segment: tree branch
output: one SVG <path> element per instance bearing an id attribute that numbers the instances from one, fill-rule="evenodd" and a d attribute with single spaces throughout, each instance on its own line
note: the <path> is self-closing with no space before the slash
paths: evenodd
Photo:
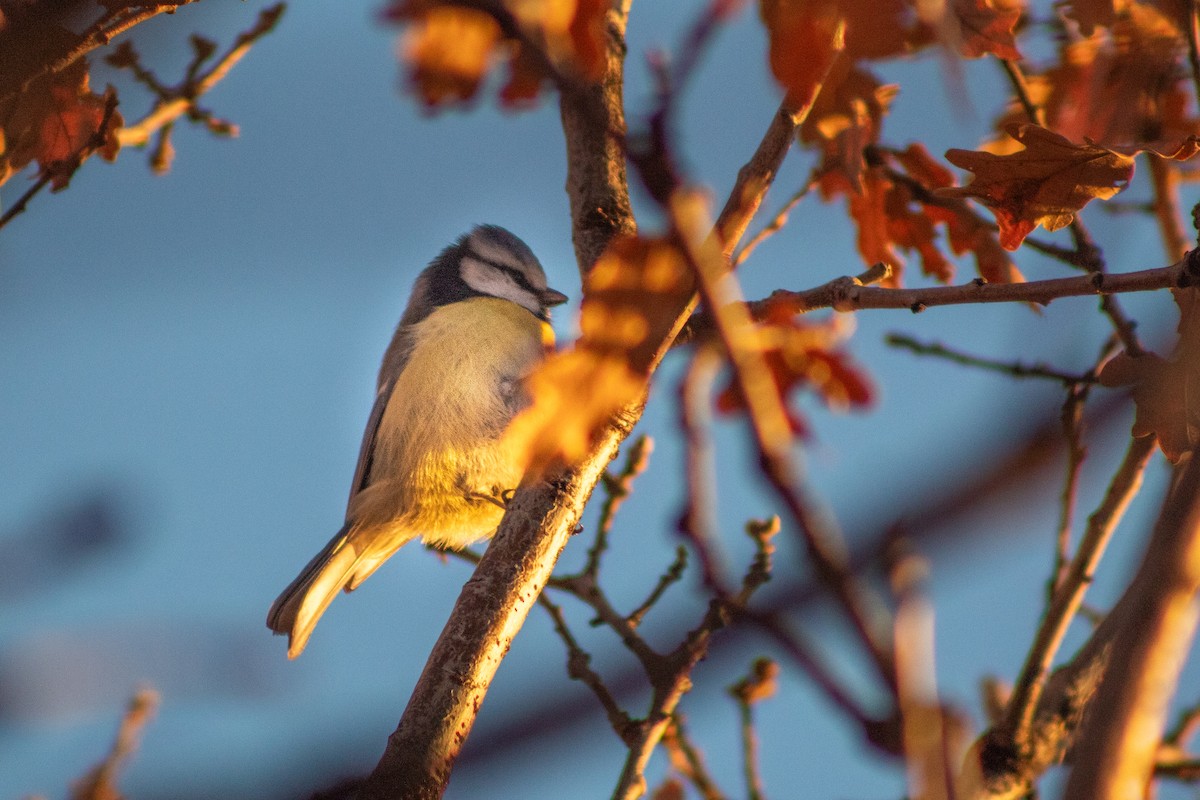
<path id="1" fill-rule="evenodd" d="M 1006 284 L 991 284 L 978 279 L 964 285 L 899 289 L 865 286 L 852 277 L 844 276 L 812 289 L 796 292 L 778 290 L 766 299 L 749 303 L 752 313 L 759 314 L 773 303 L 788 303 L 804 311 L 825 308 L 843 312 L 865 309 L 906 309 L 918 313 L 934 306 L 1013 302 L 1036 303 L 1044 306 L 1057 299 L 1078 296 L 1107 295 L 1200 285 L 1200 266 L 1185 258 L 1169 266 L 1126 273 L 1093 273 L 1076 277 Z"/>
<path id="2" fill-rule="evenodd" d="M 1154 770 L 1157 752 L 1180 673 L 1192 644 L 1200 611 L 1195 598 L 1200 589 L 1200 461 L 1194 454 L 1176 471 L 1173 488 L 1164 505 L 1141 567 L 1130 585 L 1132 599 L 1114 638 L 1113 654 L 1075 750 L 1074 765 L 1064 796 L 1066 800 L 1117 800 L 1144 796 Z"/>

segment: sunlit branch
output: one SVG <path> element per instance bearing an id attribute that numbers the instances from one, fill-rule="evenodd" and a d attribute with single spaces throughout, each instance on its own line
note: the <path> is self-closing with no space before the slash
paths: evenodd
<path id="1" fill-rule="evenodd" d="M 1067 573 L 1043 619 L 1014 688 L 1006 722 L 1018 747 L 1027 747 L 1030 728 L 1049 674 L 1049 670 L 1071 620 L 1077 612 L 1101 557 L 1128 505 L 1140 487 L 1143 474 L 1155 447 L 1154 437 L 1132 438 L 1125 458 L 1112 479 L 1103 501 L 1092 515 Z"/>
<path id="2" fill-rule="evenodd" d="M 897 289 L 867 286 L 847 275 L 814 288 L 797 292 L 777 290 L 769 299 L 750 302 L 751 311 L 758 314 L 766 310 L 771 302 L 786 302 L 806 311 L 823 308 L 844 312 L 866 309 L 905 309 L 917 313 L 936 306 L 1018 302 L 1045 305 L 1059 298 L 1139 292 L 1200 285 L 1200 266 L 1187 257 L 1170 266 L 1127 273 L 1094 273 L 1075 277 L 1003 284 L 988 283 L 979 278 L 963 285 Z"/>
<path id="3" fill-rule="evenodd" d="M 686 505 L 678 525 L 680 534 L 690 540 L 697 555 L 705 585 L 720 597 L 727 597 L 731 592 L 724 584 L 724 567 L 718 544 L 715 503 L 716 489 L 714 454 L 711 440 L 712 386 L 723 364 L 719 348 L 713 343 L 702 343 L 697 346 L 680 386 L 678 410 L 685 443 L 685 469 Z"/>
<path id="4" fill-rule="evenodd" d="M 1186 36 L 1188 47 L 1190 73 L 1196 98 L 1200 103 L 1200 10 L 1195 3 L 1188 3 L 1188 15 L 1186 30 Z"/>
<path id="5" fill-rule="evenodd" d="M 1200 613 L 1195 598 L 1200 588 L 1200 461 L 1194 455 L 1177 466 L 1170 494 L 1163 505 L 1143 561 L 1130 585 L 1133 599 L 1125 609 L 1113 641 L 1111 658 L 1073 752 L 1073 766 L 1064 795 L 1065 800 L 1111 800 L 1142 796 L 1152 776 L 1169 706 L 1194 638 Z"/>
<path id="6" fill-rule="evenodd" d="M 137 751 L 143 731 L 156 712 L 159 704 L 159 694 L 152 689 L 144 688 L 137 691 L 131 700 L 121 721 L 115 741 L 107 756 L 74 785 L 72 791 L 72 800 L 108 800 L 122 796 L 117 787 L 117 777 L 124 763 Z"/>
<path id="7" fill-rule="evenodd" d="M 198 107 L 197 100 L 215 87 L 248 52 L 257 41 L 275 28 L 285 9 L 281 3 L 262 10 L 254 26 L 239 35 L 232 46 L 209 68 L 201 73 L 200 67 L 207 58 L 207 51 L 199 45 L 183 82 L 176 87 L 164 87 L 153 75 L 143 68 L 130 47 L 120 50 L 121 56 L 114 65 L 119 67 L 127 66 L 141 82 L 153 91 L 158 98 L 153 109 L 138 123 L 121 128 L 117 133 L 118 140 L 122 146 L 144 146 L 152 137 L 185 114 L 195 121 L 204 123 L 215 132 L 227 134 L 236 130 L 227 123 L 215 119 L 211 113 Z"/>
<path id="8" fill-rule="evenodd" d="M 1094 372 L 1079 374 L 1069 373 L 1040 364 L 1028 365 L 1022 362 L 1006 362 L 970 355 L 938 343 L 921 342 L 905 334 L 891 333 L 886 336 L 885 341 L 889 345 L 908 350 L 920 355 L 935 356 L 960 365 L 975 367 L 1011 376 L 1015 378 L 1043 378 L 1061 382 L 1068 385 L 1096 383 L 1097 379 Z"/>

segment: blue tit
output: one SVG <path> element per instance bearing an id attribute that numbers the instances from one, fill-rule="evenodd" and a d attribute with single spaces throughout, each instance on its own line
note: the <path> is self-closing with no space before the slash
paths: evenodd
<path id="1" fill-rule="evenodd" d="M 522 381 L 553 345 L 549 309 L 568 300 L 562 293 L 548 287 L 543 268 L 527 245 L 504 228 L 484 224 L 445 249 L 417 278 L 408 304 L 381 364 L 375 401 L 365 430 L 343 527 L 280 595 L 268 612 L 267 627 L 289 637 L 289 659 L 300 655 L 319 618 L 340 590 L 353 591 L 403 545 L 415 538 L 437 547 L 459 548 L 493 535 L 503 514 L 505 492 L 516 488 L 522 477 L 518 459 L 502 445 L 502 435 L 513 417 L 528 404 Z"/>

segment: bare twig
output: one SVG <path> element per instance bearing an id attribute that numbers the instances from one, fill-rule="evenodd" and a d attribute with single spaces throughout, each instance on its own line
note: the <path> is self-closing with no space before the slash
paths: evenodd
<path id="1" fill-rule="evenodd" d="M 784 227 L 792 211 L 807 195 L 816 183 L 817 177 L 814 173 L 806 183 L 789 198 L 766 225 L 735 253 L 731 261 L 734 268 L 741 265 L 753 252 L 760 245 Z"/>
<path id="2" fill-rule="evenodd" d="M 663 734 L 663 744 L 669 756 L 673 769 L 692 783 L 704 800 L 725 800 L 726 796 L 715 783 L 705 763 L 702 755 L 692 742 L 686 728 L 685 716 L 677 710 Z"/>
<path id="3" fill-rule="evenodd" d="M 104 146 L 110 135 L 118 100 L 115 92 L 109 91 L 105 97 L 105 105 L 102 118 L 95 132 L 69 156 L 61 162 L 57 162 L 53 170 L 43 167 L 38 178 L 0 217 L 0 230 L 14 218 L 25 211 L 30 201 L 48 185 L 56 180 L 69 179 L 92 153 Z"/>
<path id="4" fill-rule="evenodd" d="M 178 86 L 171 87 L 163 86 L 150 72 L 143 68 L 130 47 L 118 51 L 122 56 L 115 61 L 116 66 L 129 68 L 139 80 L 156 94 L 158 98 L 153 109 L 138 123 L 124 127 L 117 132 L 118 140 L 122 146 L 145 146 L 155 134 L 186 114 L 194 121 L 206 124 L 212 131 L 230 134 L 237 130 L 227 123 L 215 119 L 211 112 L 199 108 L 197 101 L 219 83 L 248 52 L 255 43 L 274 29 L 283 13 L 285 6 L 280 3 L 262 10 L 253 26 L 239 35 L 227 51 L 206 71 L 201 72 L 200 65 L 209 58 L 207 52 L 198 49 L 184 79 Z"/>
<path id="5" fill-rule="evenodd" d="M 137 750 L 143 730 L 155 713 L 159 704 L 158 692 L 148 688 L 139 689 L 130 702 L 120 724 L 116 738 L 108 755 L 72 787 L 71 794 L 72 800 L 109 800 L 122 797 L 116 785 L 117 777 L 122 766 Z"/>
<path id="6" fill-rule="evenodd" d="M 676 550 L 676 557 L 644 601 L 627 616 L 629 623 L 635 627 L 639 626 L 645 615 L 662 596 L 669 587 L 681 579 L 687 564 L 687 549 L 680 545 Z"/>
<path id="7" fill-rule="evenodd" d="M 1049 669 L 1068 626 L 1077 611 L 1101 556 L 1125 510 L 1140 486 L 1143 473 L 1155 446 L 1153 437 L 1132 438 L 1125 458 L 1112 479 L 1104 499 L 1091 517 L 1068 572 L 1045 615 L 1014 688 L 1008 711 L 1007 721 L 1018 747 L 1027 747 L 1034 716 L 1048 677 Z"/>
<path id="8" fill-rule="evenodd" d="M 1031 122 L 1042 127 L 1046 126 L 1045 110 L 1033 102 L 1022 66 L 1018 61 L 1007 59 L 999 59 L 1002 66 L 1013 88 L 1017 99 Z"/>
<path id="9" fill-rule="evenodd" d="M 865 286 L 853 278 L 846 276 L 817 287 L 800 292 L 776 291 L 767 299 L 749 303 L 752 311 L 758 313 L 770 307 L 771 303 L 786 302 L 803 311 L 829 307 L 841 312 L 865 309 L 906 309 L 916 313 L 935 306 L 1007 302 L 1035 303 L 1045 305 L 1059 298 L 1159 290 L 1166 288 L 1200 285 L 1200 275 L 1186 258 L 1166 267 L 1126 273 L 1096 273 L 1075 277 L 1007 284 L 991 284 L 978 280 L 955 286 L 899 289 Z"/>
<path id="10" fill-rule="evenodd" d="M 887 344 L 909 350 L 920 355 L 936 356 L 960 365 L 977 367 L 1008 375 L 1017 378 L 1044 378 L 1061 382 L 1067 386 L 1095 383 L 1097 379 L 1093 372 L 1079 374 L 1069 373 L 1040 364 L 1028 365 L 1021 362 L 1003 362 L 967 354 L 938 343 L 929 343 L 921 342 L 905 334 L 891 333 L 884 338 Z"/>
<path id="11" fill-rule="evenodd" d="M 615 476 L 608 472 L 604 473 L 603 482 L 606 492 L 606 498 L 602 506 L 592 547 L 588 551 L 583 572 L 595 577 L 598 572 L 601 559 L 608 546 L 608 539 L 616 513 L 630 493 L 634 480 L 647 468 L 649 456 L 653 449 L 653 440 L 644 435 L 637 438 L 628 452 L 625 464 L 619 473 Z"/>
<path id="12" fill-rule="evenodd" d="M 568 627 L 560 607 L 553 603 L 544 593 L 539 596 L 538 602 L 551 616 L 555 630 L 563 641 L 568 651 L 568 674 L 572 679 L 579 680 L 591 689 L 604 709 L 610 724 L 621 739 L 627 741 L 632 732 L 633 723 L 629 716 L 621 707 L 608 689 L 600 675 L 590 667 L 590 656 L 580 646 Z"/>
<path id="13" fill-rule="evenodd" d="M 776 663 L 766 658 L 758 658 L 753 665 L 750 674 L 742 678 L 728 689 L 736 701 L 739 711 L 743 756 L 743 771 L 749 800 L 763 800 L 764 793 L 758 758 L 758 741 L 753 712 L 754 705 L 776 693 L 779 668 Z"/>

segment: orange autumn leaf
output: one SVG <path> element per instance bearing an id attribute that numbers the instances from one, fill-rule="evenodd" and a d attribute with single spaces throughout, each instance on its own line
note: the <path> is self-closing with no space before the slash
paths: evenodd
<path id="1" fill-rule="evenodd" d="M 869 378 L 841 346 L 851 330 L 844 317 L 835 317 L 822 323 L 794 317 L 796 310 L 781 303 L 778 308 L 767 312 L 765 321 L 758 323 L 757 328 L 765 359 L 780 395 L 786 398 L 795 390 L 809 389 L 829 408 L 839 411 L 865 408 L 873 403 L 875 391 Z M 744 411 L 746 407 L 745 399 L 736 380 L 731 380 L 717 396 L 717 410 L 726 414 Z M 793 431 L 802 436 L 808 435 L 808 427 L 803 417 L 790 408 L 788 414 Z"/>
<path id="2" fill-rule="evenodd" d="M 510 108 L 529 106 L 536 100 L 547 77 L 546 60 L 556 69 L 589 81 L 599 80 L 605 66 L 606 17 L 610 5 L 604 0 L 501 0 L 495 16 L 483 10 L 437 0 L 394 0 L 384 13 L 385 18 L 407 25 L 400 51 L 409 71 L 409 82 L 430 109 L 471 99 L 494 64 L 507 61 L 509 76 L 498 95 L 503 105 Z"/>
<path id="3" fill-rule="evenodd" d="M 1015 28 L 1023 9 L 1023 3 L 1018 0 L 954 0 L 950 8 L 949 21 L 954 22 L 957 51 L 967 58 L 976 58 L 991 54 L 1003 59 L 1017 60 L 1022 57 L 1016 47 Z"/>
<path id="4" fill-rule="evenodd" d="M 1037 125 L 1009 126 L 1008 133 L 1025 148 L 1009 155 L 953 149 L 946 152 L 946 158 L 952 163 L 975 174 L 970 185 L 937 190 L 944 197 L 977 198 L 993 210 L 1000 228 L 1000 242 L 1007 250 L 1015 250 L 1035 227 L 1039 225 L 1052 232 L 1069 224 L 1080 209 L 1093 199 L 1109 199 L 1125 187 L 1133 176 L 1134 162 L 1132 157 L 1095 144 L 1075 144 L 1055 133 Z"/>
<path id="5" fill-rule="evenodd" d="M 402 47 L 404 60 L 410 65 L 410 82 L 427 106 L 433 107 L 452 102 L 461 102 L 473 98 L 490 65 L 500 34 L 499 26 L 490 15 L 470 9 L 437 6 L 427 10 L 411 22 L 404 36 Z"/>
<path id="6" fill-rule="evenodd" d="M 672 240 L 627 236 L 614 239 L 587 275 L 580 317 L 581 336 L 571 349 L 553 355 L 533 372 L 527 383 L 532 404 L 515 419 L 506 433 L 506 446 L 535 474 L 556 462 L 573 463 L 586 455 L 601 430 L 617 411 L 639 401 L 644 393 L 663 338 L 694 291 L 694 278 L 682 253 Z"/>
<path id="7" fill-rule="evenodd" d="M 1064 0 L 1063 5 L 1066 16 L 1077 23 L 1081 34 L 1090 37 L 1098 26 L 1105 27 L 1111 26 L 1120 13 L 1122 13 L 1130 6 L 1131 0 Z"/>
<path id="8" fill-rule="evenodd" d="M 43 173 L 50 176 L 52 190 L 57 191 L 66 187 L 79 162 L 90 153 L 93 142 L 105 121 L 106 97 L 92 92 L 89 87 L 89 66 L 86 59 L 80 59 L 57 73 L 50 73 L 35 81 L 13 101 L 14 105 L 6 112 L 0 142 L 5 146 L 0 156 L 0 182 L 35 160 Z M 108 121 L 101 145 L 96 149 L 106 161 L 115 159 L 120 146 L 116 138 L 116 131 L 122 124 L 121 114 L 114 111 Z"/>
<path id="9" fill-rule="evenodd" d="M 836 0 L 759 0 L 760 15 L 769 33 L 768 56 L 772 74 L 785 91 L 788 105 L 793 108 L 803 108 L 811 103 L 837 55 L 844 47 L 845 23 Z"/>
<path id="10" fill-rule="evenodd" d="M 883 85 L 869 72 L 857 66 L 849 54 L 843 53 L 833 64 L 809 115 L 801 126 L 798 134 L 800 142 L 820 147 L 822 162 L 817 171 L 825 177 L 838 172 L 856 189 L 861 187 L 861 177 L 865 166 L 863 155 L 865 147 L 878 142 L 883 120 L 897 92 L 896 85 Z M 827 199 L 838 192 L 832 184 L 821 189 Z"/>

